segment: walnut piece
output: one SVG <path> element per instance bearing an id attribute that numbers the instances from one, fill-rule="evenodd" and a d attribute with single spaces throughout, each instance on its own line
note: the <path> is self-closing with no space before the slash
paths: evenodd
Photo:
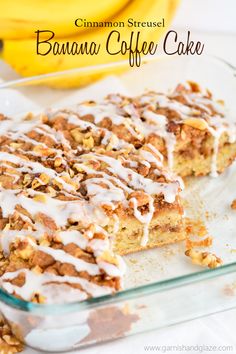
<path id="1" fill-rule="evenodd" d="M 111 252 L 105 251 L 98 257 L 97 258 L 98 263 L 100 261 L 102 261 L 116 265 L 118 265 L 118 261 L 116 257 L 114 257 L 109 253 Z"/>
<path id="2" fill-rule="evenodd" d="M 236 210 L 236 199 L 232 201 L 231 206 L 232 209 Z"/>
<path id="3" fill-rule="evenodd" d="M 79 128 L 76 128 L 70 131 L 71 135 L 76 142 L 78 143 L 82 143 L 84 136 L 84 135 L 80 130 Z"/>
<path id="4" fill-rule="evenodd" d="M 20 342 L 13 334 L 9 325 L 4 319 L 0 313 L 0 353 L 3 354 L 10 354 L 22 352 L 23 348 L 23 346 Z"/>
<path id="5" fill-rule="evenodd" d="M 89 137 L 85 139 L 83 139 L 83 147 L 89 149 L 93 148 L 94 146 L 94 140 L 92 136 Z"/>
<path id="6" fill-rule="evenodd" d="M 37 194 L 39 195 L 35 195 L 33 199 L 38 202 L 42 203 L 46 203 L 47 201 L 47 199 L 45 195 L 43 194 Z"/>
<path id="7" fill-rule="evenodd" d="M 184 120 L 184 124 L 192 127 L 196 129 L 202 130 L 206 130 L 208 128 L 208 124 L 207 123 L 204 119 L 198 118 L 189 118 Z"/>
<path id="8" fill-rule="evenodd" d="M 214 254 L 209 252 L 203 252 L 196 250 L 192 249 L 188 249 L 185 253 L 185 255 L 191 258 L 193 264 L 200 265 L 204 267 L 215 268 L 223 264 L 223 261 L 218 257 Z"/>

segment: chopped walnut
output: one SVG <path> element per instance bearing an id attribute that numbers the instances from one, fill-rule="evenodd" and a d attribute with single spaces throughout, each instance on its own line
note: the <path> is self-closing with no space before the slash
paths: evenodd
<path id="1" fill-rule="evenodd" d="M 33 151 L 40 155 L 41 156 L 48 157 L 54 153 L 52 149 L 48 148 L 49 147 L 45 148 L 44 146 L 40 145 L 36 145 L 33 149 Z"/>
<path id="2" fill-rule="evenodd" d="M 84 148 L 90 149 L 94 147 L 94 140 L 92 136 L 89 137 L 85 139 L 83 139 L 83 144 Z"/>
<path id="3" fill-rule="evenodd" d="M 200 130 L 206 130 L 208 128 L 208 124 L 207 123 L 204 119 L 198 118 L 189 118 L 184 120 L 184 124 Z"/>
<path id="4" fill-rule="evenodd" d="M 116 257 L 111 255 L 110 252 L 104 251 L 102 255 L 100 255 L 97 259 L 98 261 L 102 261 L 110 263 L 116 265 L 118 265 L 118 261 Z"/>
<path id="5" fill-rule="evenodd" d="M 31 301 L 35 303 L 39 303 L 41 304 L 45 303 L 45 297 L 40 294 L 36 293 L 35 293 L 32 297 Z"/>
<path id="6" fill-rule="evenodd" d="M 236 210 L 236 199 L 232 201 L 234 202 L 231 203 L 231 208 L 235 210 Z"/>
<path id="7" fill-rule="evenodd" d="M 30 264 L 35 267 L 38 266 L 41 268 L 45 268 L 51 265 L 55 262 L 54 258 L 52 256 L 45 253 L 39 250 L 37 252 L 36 250 L 30 260 Z"/>
<path id="8" fill-rule="evenodd" d="M 74 128 L 76 129 L 71 130 L 71 132 L 70 132 L 74 140 L 78 143 L 82 143 L 84 137 L 83 132 L 82 134 L 79 128 Z"/>
<path id="9" fill-rule="evenodd" d="M 47 197 L 46 196 L 42 194 L 37 194 L 39 195 L 35 195 L 33 199 L 38 202 L 42 203 L 46 203 L 47 199 Z"/>
<path id="10" fill-rule="evenodd" d="M 56 167 L 60 167 L 62 164 L 62 159 L 60 157 L 56 157 L 54 162 L 54 166 Z"/>
<path id="11" fill-rule="evenodd" d="M 54 189 L 50 186 L 48 186 L 46 190 L 48 193 L 50 197 L 55 197 L 57 194 L 56 190 Z"/>
<path id="12" fill-rule="evenodd" d="M 15 336 L 12 332 L 10 327 L 9 325 L 2 316 L 0 313 L 0 353 L 3 354 L 9 354 L 18 353 L 23 351 L 23 345 Z"/>
<path id="13" fill-rule="evenodd" d="M 49 120 L 48 116 L 46 114 L 42 113 L 40 116 L 40 120 L 43 124 L 47 124 Z"/>
<path id="14" fill-rule="evenodd" d="M 188 249 L 185 253 L 185 255 L 191 258 L 193 264 L 195 264 L 200 265 L 204 267 L 215 268 L 223 264 L 223 261 L 218 257 L 216 255 L 209 252 L 203 252 L 196 250 L 192 249 Z"/>
<path id="15" fill-rule="evenodd" d="M 57 230 L 57 226 L 54 220 L 48 216 L 42 213 L 38 213 L 36 216 L 36 221 L 42 224 L 43 226 L 52 231 L 56 231 Z"/>
<path id="16" fill-rule="evenodd" d="M 13 142 L 9 144 L 11 145 L 10 146 L 15 149 L 19 149 L 22 145 L 22 143 L 18 143 Z"/>
<path id="17" fill-rule="evenodd" d="M 34 114 L 31 112 L 29 112 L 29 114 L 28 112 L 24 118 L 25 121 L 29 121 L 33 119 L 34 118 Z"/>
<path id="18" fill-rule="evenodd" d="M 50 178 L 47 174 L 43 173 L 41 174 L 40 175 L 40 179 L 43 183 L 44 184 L 48 184 L 50 180 Z"/>
<path id="19" fill-rule="evenodd" d="M 40 181 L 37 177 L 35 178 L 34 179 L 32 183 L 32 189 L 36 189 L 45 183 L 42 183 L 42 181 Z"/>
<path id="20" fill-rule="evenodd" d="M 31 256 L 33 254 L 33 250 L 32 246 L 28 244 L 29 245 L 24 245 L 22 249 L 21 249 L 19 244 L 18 248 L 15 250 L 15 254 L 19 257 L 25 260 L 28 260 Z"/>
<path id="21" fill-rule="evenodd" d="M 26 188 L 29 184 L 30 185 L 31 182 L 33 177 L 32 178 L 29 174 L 25 174 L 27 175 L 24 175 L 23 182 L 23 186 L 24 184 Z"/>

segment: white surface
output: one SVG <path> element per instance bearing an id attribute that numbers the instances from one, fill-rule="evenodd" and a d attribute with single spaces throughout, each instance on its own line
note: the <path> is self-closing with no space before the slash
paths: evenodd
<path id="1" fill-rule="evenodd" d="M 219 354 L 223 352 L 232 353 L 236 353 L 236 339 L 235 335 L 236 321 L 236 310 L 232 310 L 223 313 L 177 325 L 157 331 L 153 331 L 124 339 L 78 351 L 76 353 L 91 354 L 102 354 L 135 353 L 139 354 L 146 353 L 145 346 L 151 345 L 162 346 L 160 348 L 149 352 L 160 353 L 168 352 L 177 353 L 198 353 L 202 352 L 207 353 L 210 349 L 203 351 L 200 347 L 209 345 L 219 347 L 214 350 L 211 348 L 211 352 Z M 222 57 L 236 65 L 236 37 L 233 32 L 236 32 L 235 9 L 236 0 L 184 0 L 174 24 L 186 29 L 192 28 L 194 37 L 205 42 L 205 48 L 207 52 Z M 7 71 L 6 66 L 2 65 L 0 67 L 1 76 L 7 79 L 13 78 L 11 70 Z M 178 350 L 173 348 L 168 350 L 168 347 L 177 345 L 184 346 L 194 346 L 194 348 L 184 348 Z M 24 354 L 35 354 L 40 352 L 29 349 L 24 351 Z M 231 346 L 233 347 L 223 351 L 219 346 Z M 232 34 L 225 35 L 225 32 L 231 32 Z M 205 30 L 204 34 L 201 30 Z"/>
<path id="2" fill-rule="evenodd" d="M 182 0 L 181 4 L 178 10 L 177 15 L 174 21 L 174 26 L 180 28 L 205 31 L 215 32 L 220 33 L 236 33 L 236 23 L 235 19 L 236 7 L 236 0 Z"/>
<path id="3" fill-rule="evenodd" d="M 72 352 L 78 354 L 129 354 L 133 353 L 138 354 L 144 354 L 149 352 L 154 353 L 183 353 L 190 354 L 207 353 L 222 354 L 222 352 L 236 354 L 236 339 L 235 335 L 236 319 L 236 310 L 232 310 L 192 321 L 191 321 L 156 331 L 152 331 L 118 340 L 109 343 L 91 347 L 86 349 Z M 29 349 L 23 352 L 25 354 L 39 354 L 40 352 Z M 200 349 L 207 346 L 216 346 L 215 350 L 202 350 Z M 155 350 L 144 350 L 148 346 L 160 346 Z M 170 350 L 170 346 L 180 346 L 179 350 L 174 349 Z M 230 350 L 222 350 L 224 346 L 230 346 Z M 184 345 L 186 349 L 184 351 Z"/>

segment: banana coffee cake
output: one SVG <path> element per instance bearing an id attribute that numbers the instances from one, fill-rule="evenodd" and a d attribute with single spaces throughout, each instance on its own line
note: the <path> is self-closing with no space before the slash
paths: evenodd
<path id="1" fill-rule="evenodd" d="M 0 208 L 1 286 L 8 292 L 26 300 L 38 302 L 61 302 L 79 300 L 114 292 L 121 288 L 124 271 L 124 261 L 116 254 L 124 254 L 181 240 L 185 237 L 183 225 L 183 211 L 180 200 L 181 180 L 176 177 L 163 166 L 161 154 L 150 144 L 145 144 L 139 149 L 119 138 L 109 130 L 79 119 L 78 115 L 65 110 L 47 113 L 39 117 L 28 116 L 18 123 L 2 115 L 0 123 L 1 136 L 0 141 Z"/>
<path id="2" fill-rule="evenodd" d="M 28 115 L 17 123 L 8 117 L 0 116 L 0 281 L 1 287 L 10 293 L 24 300 L 45 303 L 75 301 L 112 293 L 121 289 L 125 267 L 122 255 L 183 240 L 186 236 L 180 194 L 183 184 L 180 176 L 216 174 L 222 172 L 236 157 L 236 127 L 227 121 L 222 102 L 214 101 L 210 92 L 204 92 L 195 84 L 177 85 L 173 92 L 166 94 L 151 92 L 133 98 L 112 94 L 99 103 L 93 101 L 83 102 L 69 109 L 48 111 L 40 116 Z"/>

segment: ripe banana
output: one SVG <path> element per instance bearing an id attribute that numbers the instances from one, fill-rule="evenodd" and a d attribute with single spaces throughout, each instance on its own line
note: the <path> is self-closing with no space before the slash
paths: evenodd
<path id="1" fill-rule="evenodd" d="M 62 55 L 53 55 L 51 52 L 45 56 L 37 55 L 35 49 L 36 43 L 36 39 L 12 40 L 7 40 L 3 41 L 2 58 L 14 68 L 19 73 L 24 76 L 29 76 L 76 68 L 80 68 L 95 65 L 114 62 L 128 58 L 128 53 L 124 55 L 120 53 L 116 55 L 109 55 L 106 50 L 105 43 L 112 28 L 100 28 L 95 30 L 80 33 L 76 36 L 56 40 L 60 44 L 67 42 L 71 45 L 74 41 L 80 43 L 89 43 L 93 42 L 102 44 L 98 55 Z M 153 21 L 157 19 L 165 18 L 165 25 L 168 26 L 179 0 L 132 0 L 117 16 L 113 17 L 111 21 L 127 21 L 130 17 L 138 21 Z M 80 74 L 66 79 L 61 79 L 54 82 L 54 86 L 61 87 L 68 87 L 84 85 L 105 74 L 106 72 L 99 73 L 94 70 L 93 73 L 84 75 Z M 140 42 L 151 40 L 157 41 L 167 28 L 145 27 L 135 29 L 136 32 L 140 30 Z M 131 32 L 135 30 L 126 26 L 119 29 L 121 40 L 129 43 Z M 117 37 L 111 42 L 110 51 L 117 51 Z M 51 43 L 55 43 L 54 38 Z"/>
<path id="2" fill-rule="evenodd" d="M 101 0 L 103 1 L 87 0 L 35 0 L 32 2 L 29 0 L 9 0 L 5 1 L 0 1 L 0 39 L 18 39 L 31 38 L 35 37 L 35 31 L 39 29 L 49 29 L 58 34 L 58 37 L 65 37 L 77 34 L 79 29 L 74 26 L 74 22 L 77 17 L 91 21 L 99 21 L 111 18 L 113 16 L 123 8 L 130 0 Z"/>

